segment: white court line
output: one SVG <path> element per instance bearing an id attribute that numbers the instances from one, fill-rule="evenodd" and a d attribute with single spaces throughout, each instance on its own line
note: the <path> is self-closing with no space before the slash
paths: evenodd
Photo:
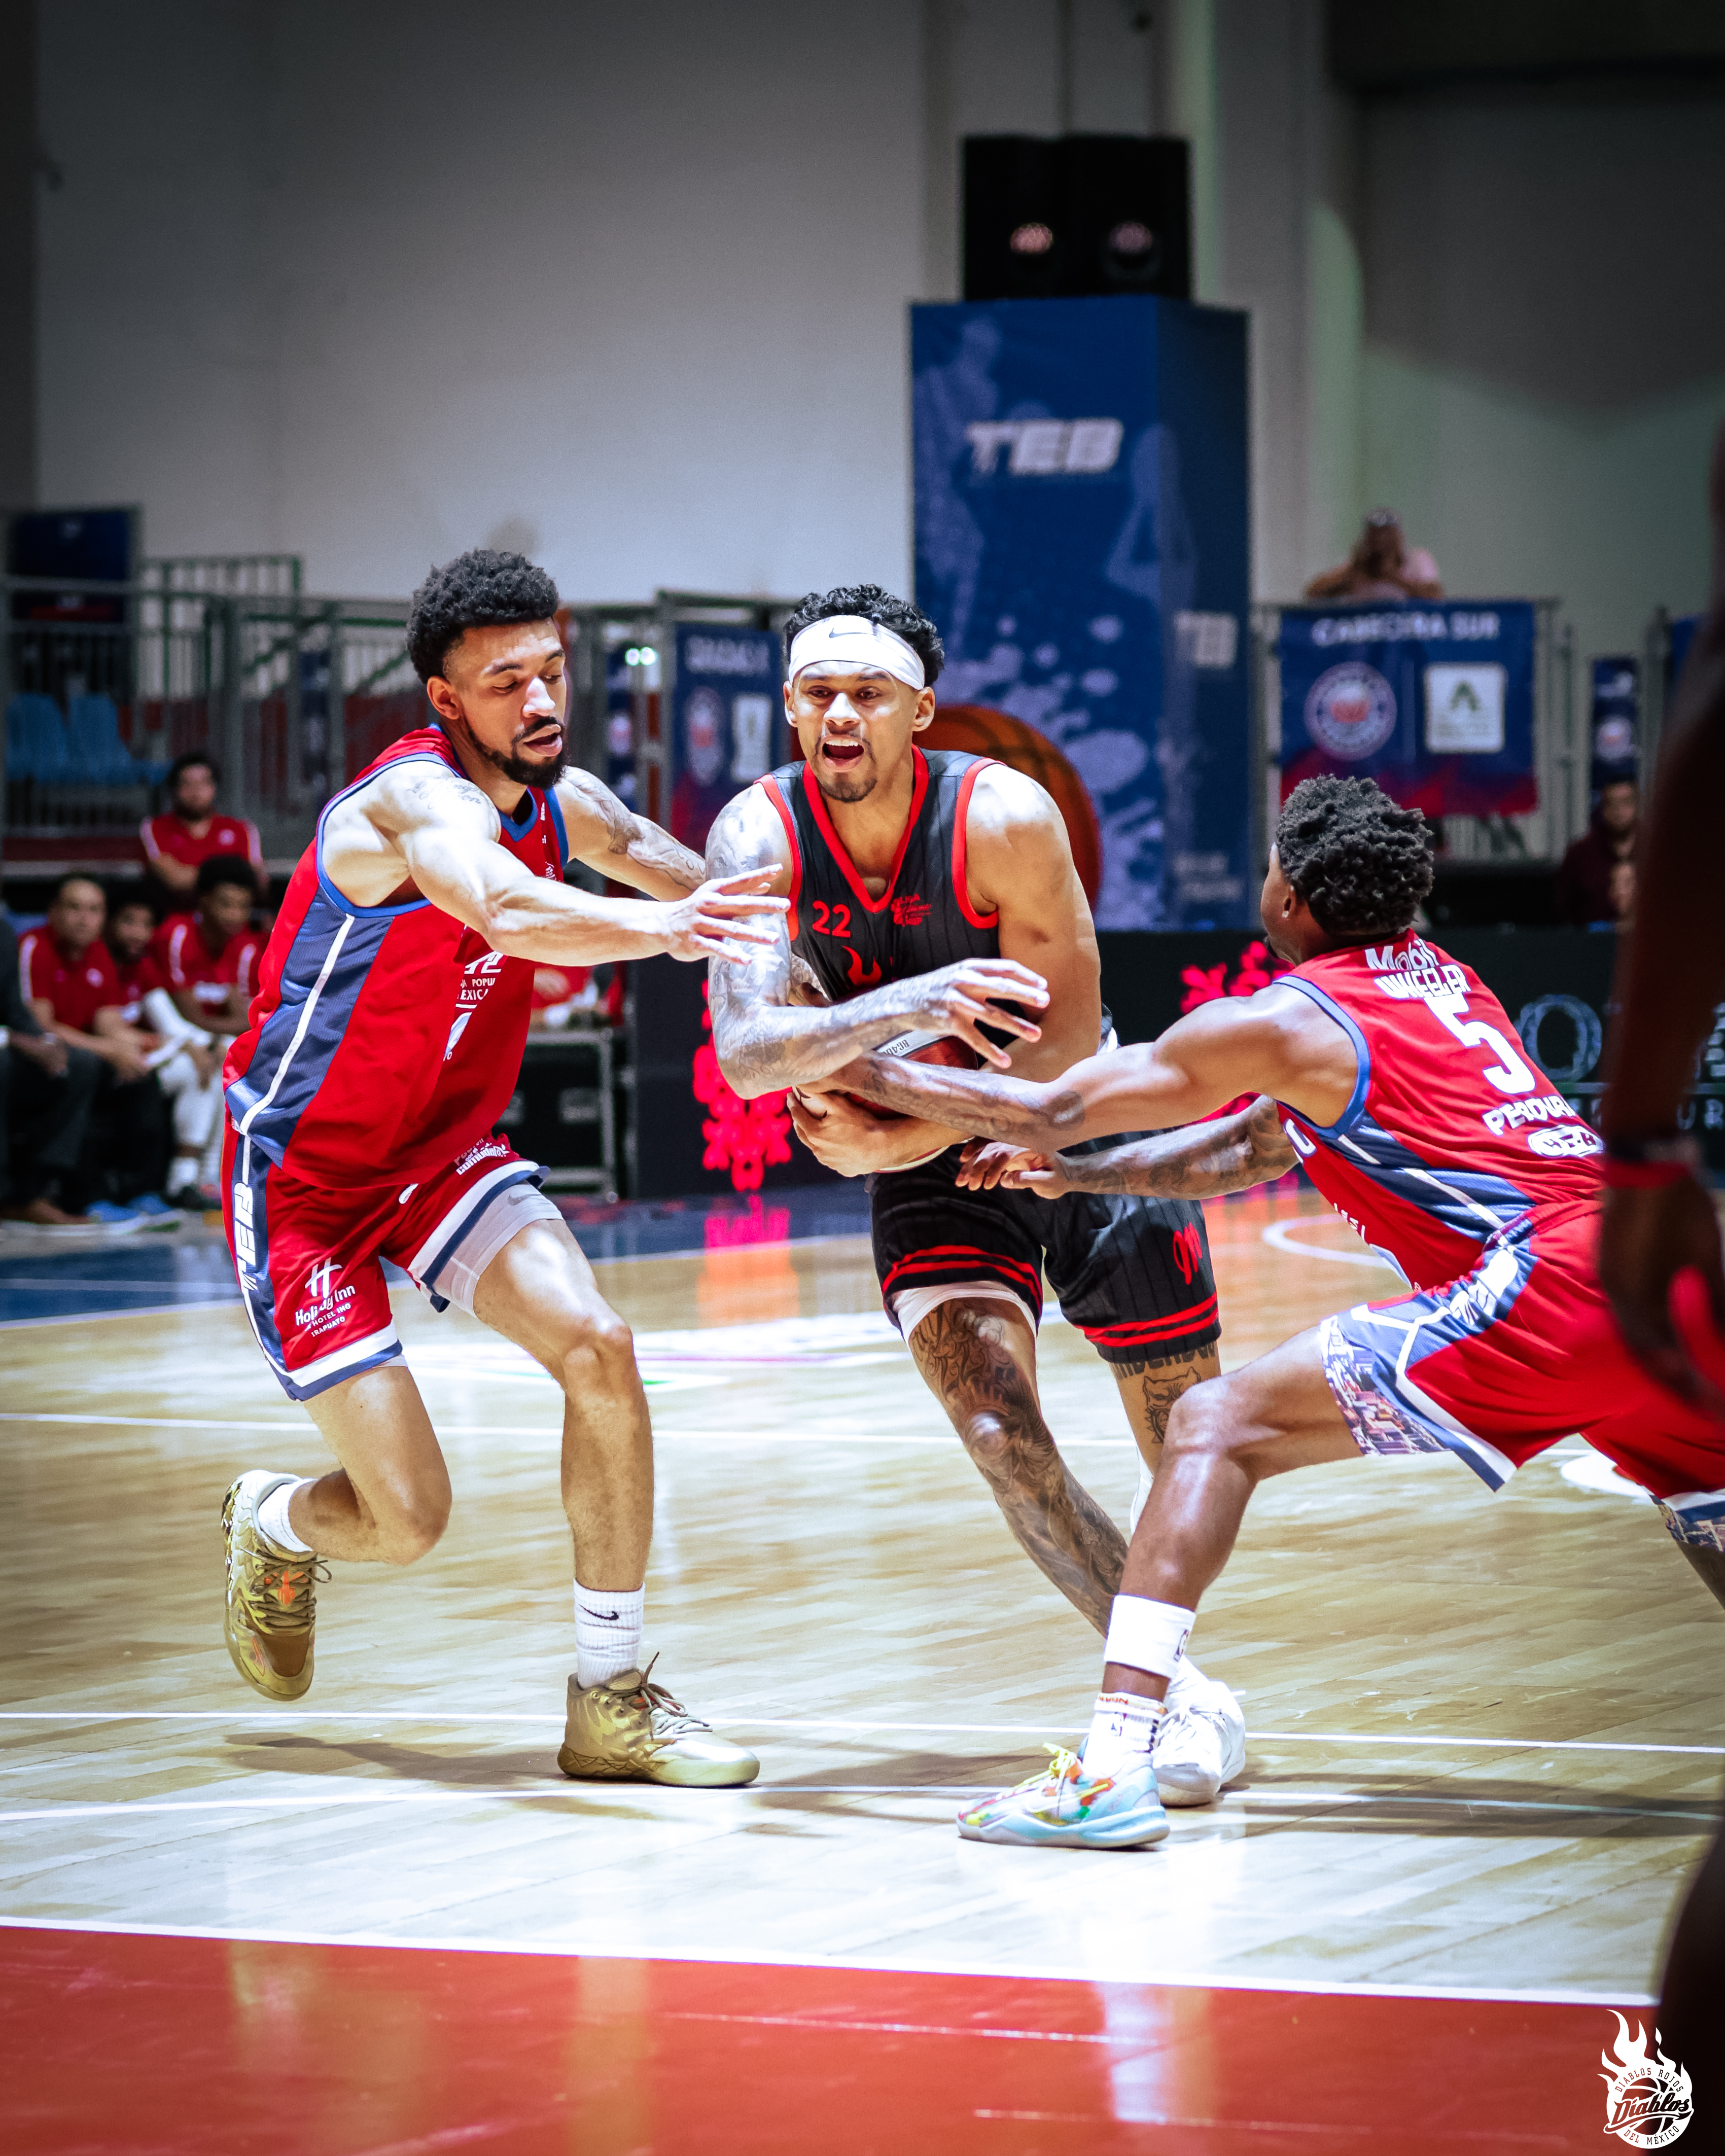
<path id="1" fill-rule="evenodd" d="M 975 1978 L 1031 1979 L 1128 1984 L 1138 1988 L 1187 1989 L 1320 1996 L 1377 1997 L 1645 2009 L 1659 2003 L 1652 1995 L 1625 1990 L 1611 1994 L 1543 1989 L 1513 1989 L 1204 1974 L 1125 1975 L 1091 1965 L 914 1959 L 849 1955 L 717 1953 L 711 1951 L 590 1948 L 561 1943 L 455 1935 L 403 1938 L 381 1933 L 338 1933 L 0 1915 L 0 1928 L 124 1937 L 198 1938 L 246 1943 L 397 1949 L 411 1952 L 504 1953 L 557 1959 L 683 1962 L 715 1967 L 773 1967 L 848 1969 Z M 1136 2034 L 1117 2039 L 1098 2033 L 1085 2040 L 1141 2046 L 1143 2039 Z M 1034 2041 L 1069 2041 L 1069 2032 L 1028 2032 Z M 811 2017 L 811 2028 L 834 2025 Z"/>
<path id="2" fill-rule="evenodd" d="M 267 1720 L 271 1723 L 399 1722 L 417 1724 L 562 1725 L 564 1714 L 448 1710 L 314 1710 L 283 1707 L 253 1714 L 234 1710 L 0 1710 L 0 1722 L 153 1722 L 234 1723 Z M 1725 1757 L 1725 1745 L 1686 1745 L 1595 1740 L 1555 1740 L 1399 1733 L 1378 1735 L 1314 1732 L 1248 1731 L 1250 1743 L 1308 1743 L 1385 1747 L 1404 1746 L 1557 1752 L 1589 1752 Z M 1034 1737 L 1070 1734 L 1089 1724 L 1009 1724 L 756 1717 L 736 1711 L 712 1714 L 715 1726 L 875 1733 L 1023 1735 Z"/>
<path id="3" fill-rule="evenodd" d="M 300 1791 L 274 1795 L 58 1804 L 48 1799 L 33 1807 L 0 1811 L 0 1823 L 47 1824 L 74 1820 L 232 1811 L 256 1812 L 336 1807 L 380 1807 L 497 1801 L 508 1803 L 608 1798 L 616 1793 L 610 1785 L 573 1790 L 567 1785 L 522 1789 L 361 1789 Z M 1514 1800 L 1466 1795 L 1433 1796 L 1317 1789 L 1277 1792 L 1237 1791 L 1225 1793 L 1206 1814 L 1260 1806 L 1307 1809 L 1316 1805 L 1528 1813 L 1633 1819 L 1691 1820 L 1711 1826 L 1717 1824 L 1718 1812 L 1677 1810 L 1651 1806 L 1578 1804 L 1566 1801 Z M 948 1802 L 988 1793 L 993 1784 L 816 1784 L 789 1782 L 755 1784 L 736 1791 L 737 1799 L 830 1794 L 846 1796 L 922 1796 Z"/>
<path id="4" fill-rule="evenodd" d="M 951 1448 L 957 1442 L 951 1430 L 927 1435 L 819 1430 L 679 1429 L 658 1425 L 654 1431 L 655 1439 L 702 1442 L 774 1443 L 810 1446 L 828 1443 L 869 1445 L 903 1445 Z M 254 1434 L 311 1433 L 310 1419 L 254 1421 L 182 1417 L 141 1417 L 95 1413 L 31 1413 L 0 1411 L 0 1421 L 54 1424 L 208 1430 Z M 540 1425 L 462 1424 L 438 1421 L 440 1434 L 537 1437 L 557 1433 L 554 1420 Z M 1062 1440 L 1061 1449 L 1131 1449 L 1132 1439 L 1074 1437 Z"/>
<path id="5" fill-rule="evenodd" d="M 1297 1240 L 1292 1234 L 1293 1222 L 1272 1222 L 1260 1229 L 1261 1242 L 1286 1254 L 1359 1266 L 1365 1266 L 1394 1275 L 1394 1270 L 1381 1259 L 1367 1252 L 1327 1249 Z"/>

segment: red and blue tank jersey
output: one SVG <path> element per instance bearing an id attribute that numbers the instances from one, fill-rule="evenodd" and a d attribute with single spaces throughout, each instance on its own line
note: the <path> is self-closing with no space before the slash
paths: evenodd
<path id="1" fill-rule="evenodd" d="M 324 872 L 325 832 L 331 810 L 369 787 L 383 770 L 414 760 L 461 769 L 449 738 L 437 727 L 407 733 L 323 808 L 314 841 L 297 864 L 264 957 L 249 1029 L 231 1050 L 223 1071 L 228 1111 L 239 1134 L 296 1180 L 326 1188 L 410 1181 L 445 1164 L 491 1131 L 516 1084 L 531 1012 L 534 965 L 495 952 L 479 933 L 418 896 L 367 908 L 346 899 Z M 553 793 L 528 788 L 514 816 L 501 811 L 500 844 L 536 875 L 561 880 L 568 853 L 563 821 Z"/>
<path id="2" fill-rule="evenodd" d="M 1601 1141 L 1528 1055 L 1502 1007 L 1473 972 L 1412 932 L 1387 944 L 1327 952 L 1278 978 L 1275 988 L 1298 991 L 1333 1018 L 1351 1039 L 1357 1061 L 1357 1080 L 1345 1113 L 1332 1126 L 1317 1126 L 1283 1105 L 1285 1131 L 1317 1188 L 1369 1244 L 1394 1261 L 1416 1289 L 1440 1286 L 1471 1268 L 1492 1238 L 1562 1209 L 1598 1202 Z"/>

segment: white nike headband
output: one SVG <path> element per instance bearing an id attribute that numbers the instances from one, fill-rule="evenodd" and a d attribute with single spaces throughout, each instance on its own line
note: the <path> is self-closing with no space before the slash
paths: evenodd
<path id="1" fill-rule="evenodd" d="M 880 624 L 861 617 L 839 615 L 824 619 L 800 630 L 793 641 L 788 660 L 788 678 L 793 682 L 801 670 L 815 663 L 839 664 L 851 669 L 870 667 L 884 671 L 919 691 L 927 685 L 922 658 L 906 639 Z"/>

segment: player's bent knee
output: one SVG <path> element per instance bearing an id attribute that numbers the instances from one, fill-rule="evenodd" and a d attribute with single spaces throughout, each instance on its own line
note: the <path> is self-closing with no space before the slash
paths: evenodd
<path id="1" fill-rule="evenodd" d="M 383 1563 L 404 1567 L 418 1561 L 436 1547 L 447 1528 L 451 1510 L 451 1499 L 446 1495 L 415 1499 L 376 1518 L 380 1545 L 378 1554 Z"/>
<path id="2" fill-rule="evenodd" d="M 1240 1389 L 1232 1377 L 1214 1377 L 1190 1388 L 1177 1400 L 1170 1414 L 1163 1457 L 1203 1455 L 1214 1458 L 1245 1455 L 1267 1435 L 1253 1416 Z"/>
<path id="3" fill-rule="evenodd" d="M 562 1345 L 562 1373 L 566 1389 L 590 1391 L 596 1388 L 609 1390 L 633 1382 L 634 1366 L 633 1333 L 628 1323 L 609 1310 L 603 1310 L 583 1319 L 572 1327 Z"/>

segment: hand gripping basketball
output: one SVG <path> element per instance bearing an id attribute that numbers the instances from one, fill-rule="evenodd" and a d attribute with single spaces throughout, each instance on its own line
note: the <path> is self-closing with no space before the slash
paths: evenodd
<path id="1" fill-rule="evenodd" d="M 988 1040 L 980 1029 L 983 1024 L 1030 1042 L 1040 1039 L 1040 1028 L 1014 1005 L 1045 1010 L 1050 997 L 1043 978 L 1014 961 L 984 958 L 964 960 L 903 984 L 917 998 L 912 1017 L 932 1034 L 952 1037 L 970 1047 L 979 1060 L 1002 1069 L 1009 1068 L 1010 1054 Z"/>

